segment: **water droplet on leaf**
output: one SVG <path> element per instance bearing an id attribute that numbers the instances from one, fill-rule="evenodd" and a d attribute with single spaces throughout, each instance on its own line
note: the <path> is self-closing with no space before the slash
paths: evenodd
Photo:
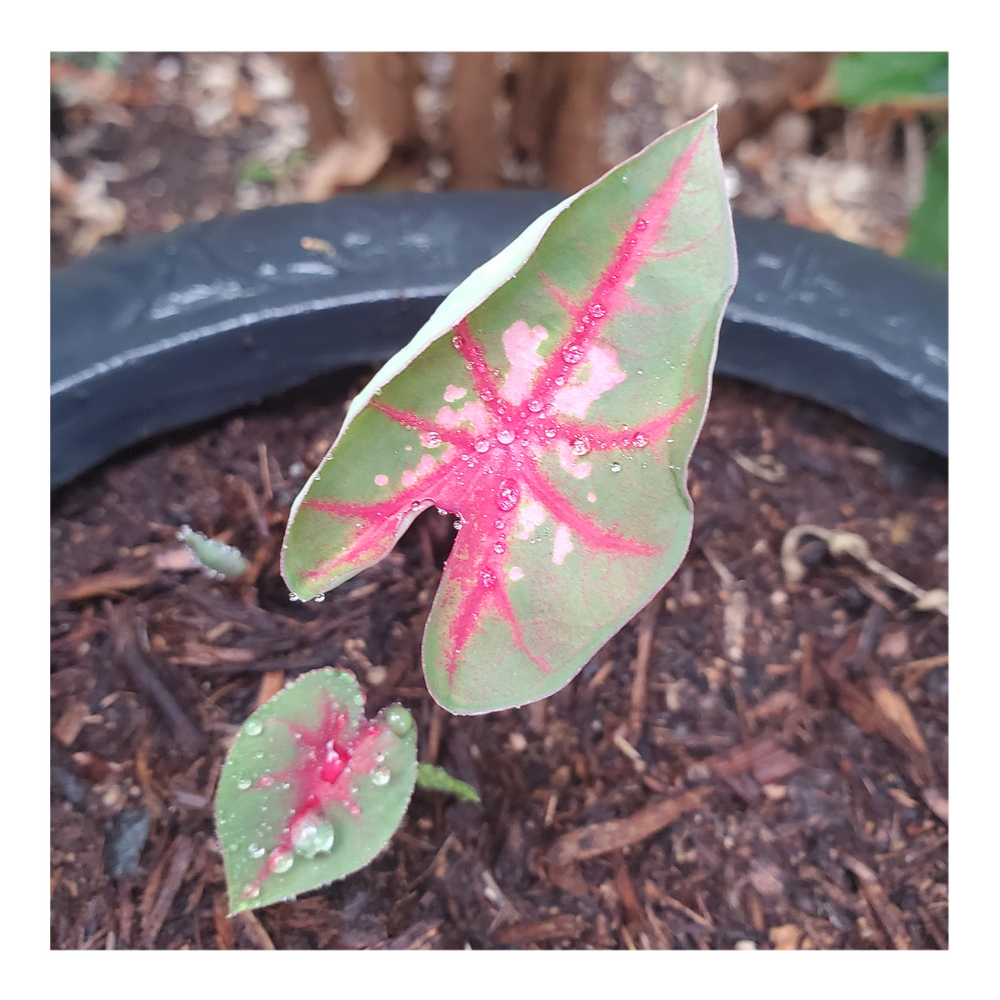
<path id="1" fill-rule="evenodd" d="M 583 359 L 585 352 L 582 345 L 578 343 L 572 343 L 563 348 L 562 353 L 562 358 L 566 364 L 576 364 Z"/>
<path id="2" fill-rule="evenodd" d="M 542 404 L 539 400 L 533 399 L 527 403 L 528 410 L 535 413 L 539 412 L 542 408 Z"/>
<path id="3" fill-rule="evenodd" d="M 249 736 L 253 736 L 258 735 L 262 732 L 263 726 L 259 719 L 249 719 L 244 726 L 244 733 Z"/>
<path id="4" fill-rule="evenodd" d="M 498 541 L 493 546 L 493 551 L 497 554 L 502 554 L 506 551 L 506 547 L 503 543 Z"/>
<path id="5" fill-rule="evenodd" d="M 490 447 L 490 442 L 488 438 L 477 439 L 474 445 L 475 450 L 480 453 L 484 453 L 488 451 Z"/>
<path id="6" fill-rule="evenodd" d="M 610 468 L 611 472 L 616 473 L 620 472 L 622 467 L 621 464 L 616 461 L 611 463 Z"/>
<path id="7" fill-rule="evenodd" d="M 388 769 L 380 768 L 372 772 L 371 779 L 373 785 L 379 787 L 383 787 L 388 784 L 391 778 L 391 773 Z"/>
<path id="8" fill-rule="evenodd" d="M 410 712 L 405 708 L 398 705 L 394 705 L 387 709 L 385 716 L 385 720 L 388 727 L 396 736 L 401 737 L 405 736 L 412 728 L 413 724 L 413 718 Z"/>
<path id="9" fill-rule="evenodd" d="M 252 781 L 248 778 L 243 777 L 238 779 L 236 783 L 237 787 L 240 791 L 245 791 L 249 789 L 252 785 Z"/>
<path id="10" fill-rule="evenodd" d="M 587 437 L 581 436 L 573 440 L 571 447 L 573 454 L 577 456 L 587 455 L 590 450 L 590 443 Z"/>
<path id="11" fill-rule="evenodd" d="M 514 439 L 514 433 L 510 429 L 505 427 L 500 430 L 497 434 L 497 440 L 502 444 L 510 444 Z"/>
<path id="12" fill-rule="evenodd" d="M 492 571 L 487 569 L 488 570 L 482 570 L 479 575 L 479 582 L 481 586 L 487 589 L 491 589 L 494 588 L 497 582 L 497 577 Z"/>
<path id="13" fill-rule="evenodd" d="M 517 481 L 510 478 L 506 478 L 501 481 L 499 490 L 496 497 L 496 506 L 502 511 L 510 511 L 516 506 L 520 498 L 520 489 Z"/>
<path id="14" fill-rule="evenodd" d="M 296 853 L 308 858 L 314 858 L 317 854 L 329 852 L 333 846 L 334 838 L 333 826 L 325 819 L 320 816 L 311 813 L 298 819 L 293 825 L 291 833 L 292 844 Z"/>
<path id="15" fill-rule="evenodd" d="M 266 852 L 265 848 L 255 843 L 248 844 L 248 853 L 255 858 L 261 858 Z"/>
<path id="16" fill-rule="evenodd" d="M 273 856 L 270 861 L 270 867 L 273 872 L 279 874 L 286 872 L 291 868 L 294 862 L 294 855 L 290 852 L 284 851 Z"/>
<path id="17" fill-rule="evenodd" d="M 435 432 L 428 432 L 425 438 L 425 447 L 430 448 L 435 448 L 441 444 L 441 438 L 439 434 Z"/>

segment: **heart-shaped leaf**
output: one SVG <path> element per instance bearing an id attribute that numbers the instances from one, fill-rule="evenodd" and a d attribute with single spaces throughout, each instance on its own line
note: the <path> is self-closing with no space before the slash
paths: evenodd
<path id="1" fill-rule="evenodd" d="M 282 690 L 253 713 L 240 730 L 221 774 L 216 803 L 217 832 L 223 850 L 231 913 L 288 899 L 342 877 L 364 866 L 384 847 L 403 818 L 416 780 L 416 733 L 411 713 L 399 705 L 387 707 L 371 723 L 365 719 L 362 694 L 352 673 L 329 668 L 310 672 Z"/>
<path id="2" fill-rule="evenodd" d="M 686 487 L 686 465 L 704 417 L 721 318 L 736 277 L 735 242 L 723 180 L 714 110 L 660 139 L 539 219 L 499 255 L 476 271 L 449 296 L 406 348 L 389 361 L 351 405 L 336 442 L 292 508 L 283 554 L 283 574 L 294 594 L 306 600 L 340 584 L 386 555 L 418 514 L 432 504 L 458 515 L 459 530 L 426 626 L 422 656 L 429 689 L 438 702 L 454 713 L 480 713 L 535 701 L 556 691 L 664 585 L 689 545 L 693 513 Z"/>

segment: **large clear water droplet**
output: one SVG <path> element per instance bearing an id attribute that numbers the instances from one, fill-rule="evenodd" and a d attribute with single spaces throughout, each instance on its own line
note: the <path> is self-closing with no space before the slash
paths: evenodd
<path id="1" fill-rule="evenodd" d="M 293 825 L 291 833 L 292 844 L 296 853 L 308 858 L 312 858 L 321 853 L 326 853 L 331 850 L 334 840 L 334 831 L 332 825 L 324 818 L 314 813 L 310 813 L 298 819 Z"/>
<path id="2" fill-rule="evenodd" d="M 236 783 L 237 787 L 240 791 L 245 791 L 249 789 L 252 785 L 252 781 L 248 778 L 243 777 L 238 779 Z"/>
<path id="3" fill-rule="evenodd" d="M 263 726 L 262 722 L 258 719 L 250 719 L 245 723 L 243 731 L 245 735 L 252 736 L 258 735 L 262 732 Z"/>
<path id="4" fill-rule="evenodd" d="M 645 447 L 648 443 L 647 437 L 643 433 L 639 432 L 635 434 L 633 441 L 633 445 L 638 448 Z"/>
<path id="5" fill-rule="evenodd" d="M 501 542 L 499 541 L 493 544 L 493 551 L 497 554 L 503 554 L 506 550 L 506 546 Z"/>
<path id="6" fill-rule="evenodd" d="M 592 317 L 600 319 L 606 315 L 605 307 L 599 303 L 596 303 L 590 307 L 589 313 Z"/>
<path id="7" fill-rule="evenodd" d="M 528 402 L 527 406 L 529 411 L 535 413 L 539 412 L 542 408 L 542 404 L 539 400 L 533 399 Z"/>
<path id="8" fill-rule="evenodd" d="M 574 439 L 571 445 L 571 450 L 574 455 L 581 456 L 588 454 L 590 450 L 590 444 L 589 439 L 585 436 L 581 436 Z"/>
<path id="9" fill-rule="evenodd" d="M 479 575 L 479 582 L 481 586 L 487 589 L 491 589 L 495 587 L 497 582 L 496 574 L 489 570 L 484 568 Z"/>
<path id="10" fill-rule="evenodd" d="M 544 430 L 545 437 L 551 439 L 556 435 L 556 431 L 553 427 L 549 427 Z"/>
<path id="11" fill-rule="evenodd" d="M 248 845 L 248 853 L 254 858 L 260 858 L 266 853 L 266 849 L 256 843 L 252 843 Z"/>
<path id="12" fill-rule="evenodd" d="M 430 432 L 426 434 L 425 441 L 425 446 L 429 448 L 435 448 L 441 444 L 441 436 L 436 432 Z"/>
<path id="13" fill-rule="evenodd" d="M 566 364 L 577 364 L 583 359 L 585 352 L 584 347 L 578 343 L 571 343 L 562 348 L 562 358 Z"/>
<path id="14" fill-rule="evenodd" d="M 402 737 L 409 733 L 413 726 L 413 718 L 411 713 L 403 706 L 395 705 L 386 710 L 385 719 L 386 724 L 393 733 L 398 737 Z"/>
<path id="15" fill-rule="evenodd" d="M 314 602 L 319 603 L 325 601 L 325 594 L 319 594 L 314 597 Z"/>
<path id="16" fill-rule="evenodd" d="M 616 461 L 611 463 L 610 468 L 611 472 L 616 473 L 620 472 L 622 467 L 621 464 Z"/>
<path id="17" fill-rule="evenodd" d="M 508 428 L 504 427 L 497 434 L 497 440 L 502 444 L 510 444 L 514 439 L 514 432 Z"/>
<path id="18" fill-rule="evenodd" d="M 377 787 L 383 787 L 388 784 L 391 778 L 391 772 L 386 768 L 379 768 L 372 773 L 371 778 L 372 784 Z"/>
<path id="19" fill-rule="evenodd" d="M 482 454 L 488 451 L 490 447 L 490 442 L 488 438 L 480 438 L 473 444 L 476 451 Z"/>

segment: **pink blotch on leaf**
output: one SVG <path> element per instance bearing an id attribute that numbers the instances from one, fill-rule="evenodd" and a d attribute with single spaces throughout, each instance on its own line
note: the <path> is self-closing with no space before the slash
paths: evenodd
<path id="1" fill-rule="evenodd" d="M 590 365 L 589 377 L 583 384 L 566 386 L 555 393 L 553 403 L 558 411 L 583 419 L 590 405 L 605 392 L 619 384 L 625 379 L 626 373 L 618 368 L 616 352 L 604 346 L 593 344 L 588 347 L 585 359 Z"/>
<path id="2" fill-rule="evenodd" d="M 457 428 L 463 420 L 471 424 L 477 434 L 484 435 L 488 433 L 493 424 L 492 417 L 481 403 L 467 402 L 460 410 L 456 411 L 446 406 L 440 408 L 435 418 L 438 425 L 449 430 Z"/>
<path id="3" fill-rule="evenodd" d="M 537 527 L 544 522 L 546 514 L 542 505 L 536 502 L 533 502 L 523 505 L 520 511 L 521 531 L 517 533 L 519 538 L 526 540 L 531 532 Z"/>
<path id="4" fill-rule="evenodd" d="M 566 471 L 570 472 L 574 477 L 580 479 L 585 478 L 591 474 L 592 467 L 590 462 L 578 461 L 570 445 L 565 441 L 561 440 L 556 443 L 560 466 Z"/>
<path id="5" fill-rule="evenodd" d="M 376 485 L 380 486 L 384 486 L 388 484 L 388 476 L 379 474 L 375 477 L 374 481 Z"/>
<path id="6" fill-rule="evenodd" d="M 444 399 L 448 402 L 452 402 L 461 398 L 467 394 L 467 389 L 454 386 L 456 385 L 449 384 L 446 389 L 444 395 Z"/>
<path id="7" fill-rule="evenodd" d="M 547 336 L 547 331 L 541 325 L 530 328 L 524 320 L 518 320 L 507 329 L 502 336 L 504 349 L 511 366 L 503 388 L 500 394 L 511 403 L 519 405 L 523 402 L 529 392 L 534 374 L 544 360 L 537 353 L 537 347 Z"/>
<path id="8" fill-rule="evenodd" d="M 524 574 L 523 570 L 518 567 L 512 567 L 508 574 L 509 578 L 513 581 L 517 581 L 523 578 Z"/>

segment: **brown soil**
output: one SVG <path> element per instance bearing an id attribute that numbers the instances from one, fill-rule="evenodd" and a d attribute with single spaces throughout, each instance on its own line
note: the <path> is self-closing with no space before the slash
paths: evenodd
<path id="1" fill-rule="evenodd" d="M 664 591 L 560 692 L 544 703 L 482 717 L 452 718 L 434 707 L 418 666 L 421 631 L 452 536 L 451 518 L 423 514 L 391 556 L 318 604 L 290 603 L 276 564 L 289 503 L 336 434 L 348 388 L 357 389 L 368 373 L 338 374 L 219 422 L 160 438 L 83 477 L 53 496 L 51 945 L 61 949 L 203 948 L 947 948 L 947 620 L 941 613 L 913 611 L 912 599 L 850 560 L 833 560 L 816 539 L 799 549 L 810 573 L 802 584 L 786 585 L 779 556 L 783 537 L 798 522 L 848 530 L 868 538 L 874 557 L 925 590 L 947 585 L 947 483 L 941 466 L 817 405 L 720 377 L 690 472 L 697 518 L 691 552 Z M 481 807 L 417 789 L 402 828 L 368 868 L 299 899 L 230 920 L 211 810 L 215 785 L 228 743 L 259 698 L 309 668 L 343 664 L 358 674 L 372 711 L 399 699 L 418 719 L 421 760 L 435 760 L 480 790 Z M 174 532 L 182 522 L 238 545 L 253 563 L 250 581 L 214 581 L 180 566 Z"/>

